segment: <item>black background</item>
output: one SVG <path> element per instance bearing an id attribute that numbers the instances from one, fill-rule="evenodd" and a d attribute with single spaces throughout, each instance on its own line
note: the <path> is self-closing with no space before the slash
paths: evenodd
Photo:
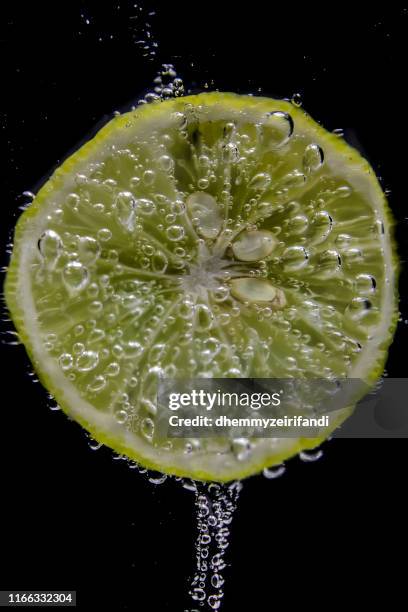
<path id="1" fill-rule="evenodd" d="M 406 259 L 406 91 L 408 11 L 388 3 L 389 9 L 367 9 L 360 13 L 344 4 L 306 3 L 302 9 L 291 3 L 153 2 L 134 5 L 134 2 L 30 4 L 16 2 L 1 16 L 1 237 L 3 261 L 7 264 L 6 246 L 26 190 L 33 190 L 99 121 L 130 104 L 149 88 L 161 62 L 173 62 L 188 88 L 199 91 L 206 85 L 223 90 L 288 97 L 300 92 L 305 109 L 329 129 L 344 128 L 349 139 L 358 142 L 380 176 L 397 220 L 401 259 Z M 185 610 L 186 579 L 193 566 L 193 496 L 172 481 L 156 488 L 105 449 L 92 453 L 80 428 L 58 412 L 49 411 L 47 393 L 30 379 L 28 362 L 22 347 L 9 346 L 11 324 L 4 322 L 1 347 L 1 472 L 0 589 L 77 589 L 79 609 Z M 336 604 L 367 605 L 384 597 L 393 610 L 392 600 L 403 592 L 406 559 L 406 522 L 407 442 L 403 440 L 336 440 L 325 444 L 324 458 L 312 465 L 290 460 L 286 476 L 274 482 L 257 476 L 246 481 L 233 529 L 224 610 L 271 610 L 282 604 L 291 608 L 318 609 Z M 406 376 L 407 325 L 401 321 L 387 367 L 389 376 Z M 141 41 L 147 28 L 158 45 L 155 56 L 144 57 Z M 408 317 L 404 300 L 401 305 L 402 319 Z"/>

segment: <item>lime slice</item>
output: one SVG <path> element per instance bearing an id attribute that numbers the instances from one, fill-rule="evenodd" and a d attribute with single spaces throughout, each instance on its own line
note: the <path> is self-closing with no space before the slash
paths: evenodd
<path id="1" fill-rule="evenodd" d="M 315 447 L 321 439 L 155 440 L 156 408 L 154 400 L 159 377 L 307 377 L 311 378 L 358 377 L 371 383 L 381 374 L 396 320 L 396 259 L 393 252 L 390 215 L 381 188 L 370 165 L 338 136 L 328 133 L 300 109 L 285 101 L 220 93 L 207 93 L 144 106 L 114 119 L 55 172 L 19 220 L 6 285 L 7 305 L 40 379 L 64 409 L 99 441 L 148 467 L 168 473 L 205 480 L 225 481 L 246 476 L 282 461 L 302 449 Z"/>

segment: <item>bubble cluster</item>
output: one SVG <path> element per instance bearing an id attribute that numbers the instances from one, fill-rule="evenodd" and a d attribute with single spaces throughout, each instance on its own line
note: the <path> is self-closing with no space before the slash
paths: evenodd
<path id="1" fill-rule="evenodd" d="M 156 102 L 173 97 L 179 97 L 185 94 L 185 90 L 183 80 L 179 77 L 173 64 L 162 64 L 154 79 L 154 86 L 153 90 L 146 93 L 143 99 L 139 100 L 139 104 L 142 104 Z M 164 163 L 168 170 L 170 170 L 172 163 L 172 157 L 166 156 L 170 161 L 165 159 Z"/>
<path id="2" fill-rule="evenodd" d="M 219 610 L 224 596 L 223 586 L 225 581 L 224 574 L 227 565 L 225 557 L 229 544 L 230 528 L 237 505 L 239 494 L 242 488 L 242 483 L 236 482 L 229 485 L 222 485 L 213 483 L 209 484 L 197 482 L 195 486 L 195 500 L 197 520 L 196 559 L 196 570 L 191 580 L 189 593 L 193 601 L 201 605 L 205 603 L 212 610 Z"/>

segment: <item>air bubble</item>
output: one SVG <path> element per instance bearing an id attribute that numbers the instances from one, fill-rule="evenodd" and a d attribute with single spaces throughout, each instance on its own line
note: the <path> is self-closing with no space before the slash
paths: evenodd
<path id="1" fill-rule="evenodd" d="M 198 159 L 199 166 L 202 168 L 206 168 L 206 169 L 210 168 L 211 164 L 211 161 L 209 157 L 205 155 L 200 155 Z"/>
<path id="2" fill-rule="evenodd" d="M 193 600 L 202 602 L 206 599 L 206 595 L 205 591 L 201 588 L 194 588 L 192 594 L 192 598 Z"/>
<path id="3" fill-rule="evenodd" d="M 287 113 L 280 111 L 275 111 L 267 114 L 261 126 L 262 130 L 262 137 L 263 143 L 266 148 L 276 148 L 286 144 L 292 134 L 294 129 L 294 125 L 292 117 Z"/>
<path id="4" fill-rule="evenodd" d="M 123 347 L 119 344 L 115 344 L 112 348 L 112 353 L 115 358 L 120 359 L 122 358 L 124 352 Z"/>
<path id="5" fill-rule="evenodd" d="M 178 246 L 174 248 L 174 253 L 177 257 L 181 258 L 183 258 L 186 256 L 186 252 L 184 248 L 179 246 Z"/>
<path id="6" fill-rule="evenodd" d="M 270 468 L 264 468 L 263 472 L 263 476 L 268 479 L 275 479 L 281 476 L 285 473 L 286 469 L 287 468 L 283 465 L 279 465 L 281 466 L 277 466 Z"/>
<path id="7" fill-rule="evenodd" d="M 183 239 L 184 237 L 184 229 L 182 226 L 178 225 L 173 225 L 169 227 L 168 227 L 166 231 L 166 234 L 169 240 L 176 242 Z"/>
<path id="8" fill-rule="evenodd" d="M 223 586 L 224 582 L 225 582 L 221 574 L 216 573 L 215 572 L 211 578 L 211 584 L 214 588 L 218 589 Z"/>
<path id="9" fill-rule="evenodd" d="M 160 96 L 154 93 L 150 92 L 149 92 L 145 94 L 144 99 L 147 104 L 158 102 L 160 100 Z"/>
<path id="10" fill-rule="evenodd" d="M 88 391 L 96 393 L 102 391 L 106 386 L 107 382 L 105 377 L 101 375 L 97 375 L 88 385 L 87 387 Z"/>
<path id="11" fill-rule="evenodd" d="M 203 190 L 208 188 L 209 184 L 210 184 L 208 179 L 203 177 L 199 179 L 197 184 L 199 188 L 199 189 Z"/>
<path id="12" fill-rule="evenodd" d="M 300 107 L 302 104 L 302 97 L 300 93 L 294 93 L 291 98 L 291 103 L 296 107 Z"/>
<path id="13" fill-rule="evenodd" d="M 179 304 L 178 309 L 178 315 L 183 319 L 187 320 L 192 318 L 194 314 L 194 304 L 189 299 L 185 299 Z"/>
<path id="14" fill-rule="evenodd" d="M 127 231 L 133 231 L 134 227 L 135 219 L 135 214 L 136 202 L 134 197 L 132 193 L 127 191 L 123 191 L 118 194 L 115 203 L 115 214 L 118 221 Z"/>
<path id="15" fill-rule="evenodd" d="M 141 422 L 141 432 L 144 436 L 146 438 L 149 440 L 153 439 L 154 431 L 155 427 L 154 422 L 150 417 L 145 417 Z"/>
<path id="16" fill-rule="evenodd" d="M 150 215 L 154 212 L 156 208 L 155 204 L 152 200 L 144 198 L 142 198 L 137 200 L 137 212 L 146 215 Z"/>
<path id="17" fill-rule="evenodd" d="M 159 159 L 159 161 L 160 165 L 165 172 L 170 172 L 173 170 L 174 166 L 174 162 L 172 158 L 170 156 L 166 155 L 162 155 Z"/>
<path id="18" fill-rule="evenodd" d="M 79 256 L 83 262 L 89 265 L 95 262 L 98 258 L 100 254 L 101 250 L 100 246 L 97 240 L 91 237 L 81 237 L 79 244 Z"/>
<path id="19" fill-rule="evenodd" d="M 150 476 L 148 477 L 148 481 L 152 484 L 157 486 L 163 484 L 167 479 L 167 475 L 158 473 L 158 475 L 156 476 Z"/>
<path id="20" fill-rule="evenodd" d="M 38 243 L 38 247 L 47 268 L 51 269 L 55 268 L 63 248 L 62 242 L 60 237 L 55 231 L 51 230 L 46 230 L 42 235 Z"/>
<path id="21" fill-rule="evenodd" d="M 152 170 L 146 170 L 143 174 L 143 181 L 145 185 L 150 186 L 152 185 L 155 179 L 155 172 Z"/>
<path id="22" fill-rule="evenodd" d="M 328 249 L 320 254 L 318 260 L 318 270 L 326 275 L 330 275 L 335 273 L 340 270 L 341 264 L 341 256 L 336 250 L 332 249 Z"/>
<path id="23" fill-rule="evenodd" d="M 230 289 L 229 289 L 228 285 L 221 285 L 215 289 L 212 293 L 212 296 L 215 302 L 220 303 L 225 301 L 229 297 L 230 293 Z"/>
<path id="24" fill-rule="evenodd" d="M 305 233 L 308 227 L 309 222 L 308 218 L 304 215 L 298 214 L 300 215 L 296 215 L 290 219 L 288 225 L 288 229 L 291 234 L 299 235 Z"/>
<path id="25" fill-rule="evenodd" d="M 201 236 L 205 238 L 212 239 L 216 238 L 221 231 L 222 221 L 221 211 L 214 197 L 206 193 L 200 192 L 193 192 L 187 199 L 186 203 L 188 211 L 197 232 Z"/>
<path id="26" fill-rule="evenodd" d="M 231 138 L 235 133 L 236 129 L 235 123 L 233 122 L 227 122 L 224 127 L 223 134 L 225 139 L 227 140 Z"/>
<path id="27" fill-rule="evenodd" d="M 89 436 L 88 444 L 89 448 L 93 451 L 96 451 L 100 449 L 103 445 L 103 444 L 98 442 L 94 439 Z"/>
<path id="28" fill-rule="evenodd" d="M 77 209 L 78 206 L 80 202 L 80 197 L 75 193 L 71 193 L 67 195 L 65 202 L 68 207 L 74 210 Z"/>
<path id="29" fill-rule="evenodd" d="M 359 320 L 365 316 L 371 310 L 372 306 L 371 302 L 367 299 L 363 297 L 357 297 L 352 299 L 352 300 L 345 310 L 345 315 L 349 318 L 353 320 Z"/>
<path id="30" fill-rule="evenodd" d="M 165 218 L 166 223 L 171 224 L 175 222 L 176 220 L 176 215 L 175 215 L 172 213 L 168 214 L 167 214 Z"/>
<path id="31" fill-rule="evenodd" d="M 95 351 L 88 350 L 82 352 L 76 359 L 75 365 L 77 370 L 81 372 L 87 372 L 93 369 L 98 365 L 99 361 L 99 354 Z"/>
<path id="32" fill-rule="evenodd" d="M 152 347 L 149 352 L 149 359 L 151 363 L 156 363 L 160 362 L 163 358 L 165 354 L 166 349 L 166 345 L 161 343 L 160 343 L 153 346 Z"/>
<path id="33" fill-rule="evenodd" d="M 309 144 L 306 148 L 303 157 L 303 170 L 306 174 L 310 174 L 317 171 L 322 165 L 324 160 L 324 156 L 323 149 L 319 145 L 315 144 Z"/>
<path id="34" fill-rule="evenodd" d="M 210 309 L 207 305 L 203 304 L 198 304 L 195 309 L 195 324 L 197 331 L 203 332 L 208 330 L 212 328 L 214 316 Z"/>
<path id="35" fill-rule="evenodd" d="M 143 346 L 138 341 L 134 340 L 130 340 L 124 343 L 123 344 L 124 355 L 126 358 L 133 359 L 139 357 L 143 352 Z"/>
<path id="36" fill-rule="evenodd" d="M 187 124 L 187 118 L 185 114 L 181 112 L 174 112 L 173 114 L 172 112 L 172 117 L 180 130 L 184 130 L 186 128 Z"/>
<path id="37" fill-rule="evenodd" d="M 81 342 L 75 342 L 73 345 L 72 350 L 75 355 L 78 355 L 82 353 L 85 349 L 85 345 Z"/>
<path id="38" fill-rule="evenodd" d="M 142 249 L 145 254 L 150 257 L 151 256 L 154 254 L 154 247 L 150 244 L 144 244 Z"/>
<path id="39" fill-rule="evenodd" d="M 120 365 L 116 362 L 112 362 L 107 365 L 107 366 L 105 370 L 105 374 L 110 377 L 116 377 L 120 372 Z"/>
<path id="40" fill-rule="evenodd" d="M 285 271 L 297 271 L 304 268 L 308 261 L 309 256 L 305 248 L 301 246 L 290 246 L 283 252 L 282 259 Z"/>
<path id="41" fill-rule="evenodd" d="M 138 187 L 139 187 L 141 181 L 140 177 L 136 176 L 135 176 L 131 178 L 129 182 L 131 188 L 134 189 Z"/>
<path id="42" fill-rule="evenodd" d="M 234 164 L 238 162 L 240 157 L 239 150 L 237 144 L 233 142 L 228 142 L 230 143 L 225 144 L 223 148 L 223 159 L 225 162 Z"/>
<path id="43" fill-rule="evenodd" d="M 160 273 L 164 273 L 166 271 L 168 264 L 168 260 L 166 256 L 163 252 L 158 252 L 153 255 L 152 260 L 152 269 L 156 272 Z"/>
<path id="44" fill-rule="evenodd" d="M 75 261 L 67 263 L 63 270 L 62 276 L 64 284 L 68 291 L 72 294 L 78 293 L 86 287 L 89 281 L 89 274 L 87 268 L 78 261 Z"/>
<path id="45" fill-rule="evenodd" d="M 126 423 L 128 419 L 128 415 L 126 411 L 122 409 L 118 409 L 120 410 L 116 410 L 114 414 L 116 422 L 121 425 L 125 424 Z"/>
<path id="46" fill-rule="evenodd" d="M 321 449 L 314 451 L 301 451 L 299 454 L 299 458 L 304 462 L 313 462 L 318 460 L 323 456 L 323 452 Z"/>
<path id="47" fill-rule="evenodd" d="M 357 292 L 361 294 L 370 294 L 374 292 L 376 288 L 376 281 L 374 277 L 368 274 L 359 274 L 356 278 L 355 283 L 355 287 Z"/>
<path id="48" fill-rule="evenodd" d="M 316 212 L 312 217 L 310 237 L 312 244 L 319 244 L 325 241 L 329 235 L 332 230 L 333 224 L 333 219 L 327 211 L 322 210 Z"/>
<path id="49" fill-rule="evenodd" d="M 59 358 L 59 364 L 62 370 L 65 371 L 70 370 L 73 366 L 73 358 L 71 354 L 69 353 L 63 353 Z"/>
<path id="50" fill-rule="evenodd" d="M 201 359 L 203 363 L 207 365 L 212 362 L 215 357 L 217 356 L 221 349 L 220 341 L 217 338 L 211 337 L 204 341 L 203 345 L 203 349 L 201 353 Z"/>
<path id="51" fill-rule="evenodd" d="M 298 170 L 294 170 L 285 176 L 283 178 L 279 184 L 280 189 L 286 190 L 295 189 L 303 186 L 305 182 L 306 178 L 304 174 Z"/>
<path id="52" fill-rule="evenodd" d="M 103 242 L 106 242 L 110 240 L 112 236 L 112 232 L 107 228 L 101 228 L 97 233 L 98 238 Z"/>
<path id="53" fill-rule="evenodd" d="M 271 183 L 271 178 L 269 174 L 267 173 L 258 173 L 253 177 L 249 183 L 249 187 L 257 191 L 262 191 L 267 190 Z"/>

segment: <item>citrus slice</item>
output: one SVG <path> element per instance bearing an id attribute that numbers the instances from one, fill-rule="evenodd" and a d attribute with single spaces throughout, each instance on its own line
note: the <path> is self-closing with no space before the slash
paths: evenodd
<path id="1" fill-rule="evenodd" d="M 328 133 L 300 109 L 285 101 L 221 93 L 207 93 L 140 107 L 114 119 L 57 169 L 19 220 L 6 285 L 6 298 L 14 323 L 41 380 L 63 409 L 99 441 L 148 467 L 168 473 L 205 480 L 225 481 L 246 476 L 282 461 L 302 449 L 316 446 L 321 439 L 155 440 L 156 407 L 154 402 L 158 378 L 200 377 L 315 378 L 356 377 L 371 383 L 381 374 L 396 320 L 396 260 L 393 250 L 390 213 L 383 193 L 370 165 L 338 136 Z"/>

